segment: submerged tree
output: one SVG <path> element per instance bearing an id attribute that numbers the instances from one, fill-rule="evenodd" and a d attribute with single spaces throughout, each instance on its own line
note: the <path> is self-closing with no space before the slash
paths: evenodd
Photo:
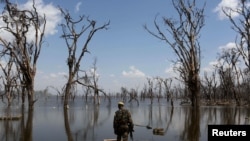
<path id="1" fill-rule="evenodd" d="M 224 13 L 229 19 L 232 24 L 232 29 L 236 31 L 238 34 L 237 38 L 236 38 L 237 48 L 244 61 L 244 62 L 247 67 L 249 71 L 250 69 L 250 10 L 249 6 L 250 0 L 239 0 L 238 3 L 238 8 L 234 8 L 224 7 L 223 10 Z M 235 15 L 238 15 L 238 18 L 235 18 Z"/>
<path id="2" fill-rule="evenodd" d="M 64 17 L 65 23 L 61 24 L 62 29 L 63 33 L 61 37 L 65 40 L 68 51 L 67 66 L 68 64 L 68 78 L 65 89 L 64 103 L 64 107 L 68 107 L 68 101 L 71 94 L 72 88 L 77 82 L 78 84 L 78 77 L 77 79 L 78 73 L 82 72 L 80 71 L 80 65 L 85 54 L 89 52 L 88 50 L 88 46 L 93 37 L 97 31 L 104 29 L 106 29 L 109 24 L 110 23 L 106 23 L 101 26 L 97 27 L 96 21 L 90 19 L 84 16 L 80 16 L 78 20 L 73 20 L 70 14 L 70 13 L 60 8 L 61 12 L 62 13 Z"/>
<path id="3" fill-rule="evenodd" d="M 45 15 L 40 15 L 37 10 L 35 6 L 35 1 L 33 0 L 32 10 L 18 8 L 16 4 L 11 3 L 7 0 L 5 2 L 5 8 L 1 17 L 1 19 L 4 24 L 0 29 L 6 32 L 6 34 L 1 34 L 0 39 L 1 46 L 6 55 L 10 55 L 12 56 L 20 74 L 22 75 L 23 83 L 24 81 L 23 88 L 26 89 L 28 97 L 29 107 L 32 108 L 36 100 L 34 100 L 34 80 L 36 73 L 36 67 L 37 63 L 42 47 L 43 39 L 45 30 L 46 20 Z M 7 39 L 5 35 L 10 35 Z"/>
<path id="4" fill-rule="evenodd" d="M 236 38 L 236 46 L 237 50 L 242 58 L 244 62 L 247 69 L 244 69 L 247 71 L 245 71 L 249 76 L 250 72 L 250 4 L 250 0 L 239 0 L 238 3 L 238 8 L 236 8 L 224 7 L 223 10 L 224 14 L 228 17 L 232 25 L 232 29 L 238 34 Z M 244 84 L 248 84 L 247 88 L 248 87 L 250 87 L 249 82 Z M 248 96 L 248 100 L 250 104 L 250 96 Z M 236 19 L 235 15 L 239 16 Z"/>
<path id="5" fill-rule="evenodd" d="M 17 85 L 18 75 L 17 71 L 14 70 L 15 66 L 14 59 L 11 55 L 6 58 L 4 57 L 6 56 L 5 52 L 0 52 L 1 60 L 4 60 L 7 62 L 3 63 L 4 61 L 1 62 L 0 65 L 0 69 L 2 72 L 2 76 L 0 77 L 2 82 L 4 86 L 4 93 L 1 95 L 3 95 L 7 98 L 8 104 L 8 106 L 10 106 L 14 97 L 14 91 Z M 2 55 L 4 56 L 1 56 Z"/>
<path id="6" fill-rule="evenodd" d="M 222 65 L 218 64 L 219 67 L 217 68 L 219 73 L 222 90 L 226 96 L 231 95 L 235 100 L 237 105 L 240 105 L 241 97 L 240 82 L 242 78 L 242 74 L 240 70 L 237 66 L 237 62 L 239 62 L 239 54 L 234 47 L 231 49 L 223 50 L 220 56 L 219 61 L 220 62 L 222 62 Z"/>
<path id="7" fill-rule="evenodd" d="M 189 93 L 191 97 L 192 106 L 199 106 L 200 96 L 200 80 L 199 76 L 200 68 L 200 54 L 201 54 L 199 41 L 198 40 L 200 36 L 200 32 L 204 24 L 204 9 L 205 5 L 200 9 L 196 7 L 196 0 L 183 0 L 175 1 L 177 0 L 172 0 L 173 5 L 179 16 L 178 20 L 173 20 L 175 19 L 163 17 L 165 31 L 160 27 L 155 18 L 154 24 L 156 29 L 156 33 L 150 30 L 145 25 L 145 29 L 152 35 L 157 38 L 166 42 L 174 51 L 178 58 L 175 62 L 181 64 L 178 70 L 181 76 L 186 76 L 182 78 L 184 82 L 188 89 Z"/>
<path id="8" fill-rule="evenodd" d="M 85 72 L 85 75 L 81 77 L 82 76 L 77 76 L 77 83 L 85 87 L 87 87 L 87 90 L 93 90 L 94 94 L 94 103 L 98 102 L 97 103 L 99 106 L 100 102 L 100 96 L 99 92 L 103 93 L 106 97 L 107 95 L 103 89 L 99 88 L 98 84 L 99 76 L 97 73 L 97 69 L 96 62 L 97 64 L 97 59 L 96 57 L 93 63 L 93 67 L 90 71 L 90 74 L 87 74 L 87 72 Z"/>

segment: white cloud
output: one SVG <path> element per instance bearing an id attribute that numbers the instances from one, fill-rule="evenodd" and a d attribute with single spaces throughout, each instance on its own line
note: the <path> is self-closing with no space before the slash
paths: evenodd
<path id="1" fill-rule="evenodd" d="M 223 51 L 224 50 L 229 50 L 235 48 L 236 48 L 236 44 L 233 42 L 228 42 L 230 43 L 225 44 L 227 45 L 219 46 L 219 50 Z"/>
<path id="2" fill-rule="evenodd" d="M 82 2 L 78 2 L 76 5 L 75 10 L 75 12 L 78 12 L 80 9 L 81 4 L 82 6 Z"/>
<path id="3" fill-rule="evenodd" d="M 69 74 L 65 72 L 58 72 L 58 75 L 63 76 L 67 76 Z"/>
<path id="4" fill-rule="evenodd" d="M 57 27 L 62 18 L 61 19 L 61 14 L 60 10 L 51 3 L 50 4 L 46 4 L 41 0 L 36 0 L 35 2 L 35 6 L 39 15 L 39 16 L 43 17 L 45 15 L 46 20 L 45 35 L 45 36 L 50 35 L 57 33 Z M 33 10 L 33 2 L 32 0 L 28 0 L 26 3 L 17 5 L 19 9 Z M 9 43 L 14 38 L 11 34 L 2 29 L 3 30 L 0 30 L 2 38 L 6 39 Z M 30 41 L 34 40 L 34 30 L 36 30 L 32 27 L 30 27 L 28 34 L 27 32 L 27 37 L 28 41 Z M 0 27 L 5 26 L 5 23 L 0 18 Z M 43 26 L 42 24 L 41 26 Z M 13 28 L 15 28 L 14 26 Z"/>
<path id="5" fill-rule="evenodd" d="M 41 17 L 45 15 L 46 19 L 46 26 L 45 35 L 52 35 L 56 33 L 57 31 L 57 29 L 56 28 L 61 20 L 61 14 L 60 10 L 51 3 L 47 4 L 44 3 L 43 0 L 36 0 L 35 2 L 35 6 L 37 10 Z M 19 7 L 22 9 L 27 9 L 32 10 L 33 0 L 28 0 L 27 3 L 23 4 L 22 3 Z"/>
<path id="6" fill-rule="evenodd" d="M 167 74 L 169 78 L 176 77 L 179 75 L 177 74 L 179 73 L 175 72 L 175 68 L 180 66 L 180 62 L 179 64 L 170 64 L 170 66 L 169 67 L 165 69 L 165 73 Z"/>
<path id="7" fill-rule="evenodd" d="M 222 59 L 218 60 L 216 60 L 209 62 L 208 66 L 207 66 L 201 69 L 204 71 L 208 73 L 214 72 L 215 68 L 222 65 L 223 64 L 223 67 L 227 68 L 228 66 L 229 68 L 228 64 L 223 63 L 225 61 Z M 219 51 L 220 52 L 227 51 L 231 49 L 236 48 L 236 44 L 234 42 L 230 42 L 225 45 L 220 46 L 218 47 Z"/>
<path id="8" fill-rule="evenodd" d="M 215 66 L 219 64 L 218 60 L 213 61 L 209 62 L 210 67 L 211 66 Z"/>
<path id="9" fill-rule="evenodd" d="M 63 72 L 56 72 L 58 73 L 53 73 L 47 74 L 43 73 L 42 75 L 44 76 L 42 77 L 48 80 L 60 78 L 64 78 L 67 77 L 67 73 Z"/>
<path id="10" fill-rule="evenodd" d="M 49 76 L 52 78 L 56 78 L 57 76 L 57 74 L 53 73 L 52 72 Z"/>
<path id="11" fill-rule="evenodd" d="M 66 72 L 48 73 L 50 74 L 39 71 L 41 73 L 37 73 L 35 79 L 35 90 L 41 90 L 47 88 L 48 86 L 52 86 L 59 89 L 63 87 L 64 86 L 66 82 L 66 78 L 64 78 L 68 75 L 67 74 Z"/>
<path id="12" fill-rule="evenodd" d="M 208 66 L 207 66 L 201 69 L 204 71 L 208 73 L 210 73 L 214 71 L 215 67 L 222 65 L 224 60 L 222 59 L 218 60 L 216 60 L 209 62 Z M 220 46 L 218 47 L 219 51 L 220 52 L 227 51 L 231 49 L 236 48 L 236 44 L 234 42 L 230 42 L 225 45 Z M 224 67 L 229 67 L 226 65 L 226 63 Z"/>
<path id="13" fill-rule="evenodd" d="M 134 67 L 136 66 L 130 66 L 129 69 L 131 70 L 127 71 L 123 71 L 122 74 L 123 76 L 128 77 L 145 77 L 146 75 L 141 71 L 136 68 Z"/>
<path id="14" fill-rule="evenodd" d="M 13 37 L 10 33 L 5 31 L 4 29 L 0 29 L 0 35 L 1 37 L 9 42 L 13 39 Z M 2 19 L 1 17 L 0 19 L 0 27 L 3 27 L 5 24 Z M 1 15 L 0 14 L 0 16 L 1 16 Z"/>
<path id="15" fill-rule="evenodd" d="M 97 70 L 94 70 L 94 68 L 92 68 L 89 70 L 90 76 L 96 75 L 94 76 L 99 77 L 100 77 L 100 74 L 97 73 Z"/>
<path id="16" fill-rule="evenodd" d="M 207 66 L 201 69 L 203 70 L 202 73 L 204 72 L 209 73 L 209 74 L 213 72 L 214 72 L 216 66 L 217 66 L 221 63 L 217 60 L 209 62 L 208 66 Z M 200 74 L 202 75 L 204 74 Z"/>
<path id="17" fill-rule="evenodd" d="M 232 9 L 235 10 L 240 8 L 239 5 L 240 7 L 239 2 L 239 0 L 221 0 L 221 1 L 213 11 L 216 13 L 218 13 L 219 19 L 221 19 L 222 20 L 227 18 L 228 17 L 224 14 L 223 9 L 228 13 L 230 10 L 228 9 Z M 237 17 L 238 15 L 238 13 L 230 11 L 232 12 L 231 15 L 233 17 Z"/>
<path id="18" fill-rule="evenodd" d="M 6 67 L 7 64 L 6 61 L 2 60 L 0 60 L 0 65 L 1 63 L 2 67 Z"/>

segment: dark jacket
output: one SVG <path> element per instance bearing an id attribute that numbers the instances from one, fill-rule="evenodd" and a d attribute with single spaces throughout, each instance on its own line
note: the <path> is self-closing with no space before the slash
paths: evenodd
<path id="1" fill-rule="evenodd" d="M 115 133 L 116 134 L 124 132 L 128 132 L 129 128 L 133 128 L 133 123 L 130 112 L 126 109 L 121 108 L 120 110 L 119 108 L 119 110 L 115 112 L 113 123 L 113 126 Z"/>

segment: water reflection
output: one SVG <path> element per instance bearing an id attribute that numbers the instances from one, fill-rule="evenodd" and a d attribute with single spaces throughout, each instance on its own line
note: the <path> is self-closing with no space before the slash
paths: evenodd
<path id="1" fill-rule="evenodd" d="M 2 114 L 1 117 L 5 116 L 8 117 L 13 117 L 13 119 L 9 119 L 3 120 L 0 121 L 1 129 L 0 136 L 0 140 L 11 141 L 18 141 L 16 140 L 25 141 L 30 141 L 34 140 L 32 138 L 33 132 L 32 134 L 33 122 L 33 109 L 28 109 L 28 112 L 26 112 L 26 110 L 24 106 L 23 105 L 20 109 L 11 107 L 7 107 Z M 21 118 L 19 118 L 19 113 L 21 116 Z M 26 117 L 27 115 L 27 119 Z M 17 116 L 17 120 L 16 118 Z"/>
<path id="2" fill-rule="evenodd" d="M 32 134 L 33 136 L 33 116 L 34 110 L 33 108 L 29 108 L 28 111 L 27 119 L 24 117 L 26 116 L 25 112 L 25 108 L 23 104 L 21 109 L 22 117 L 24 118 L 21 118 L 21 134 L 20 141 L 33 141 Z M 26 119 L 26 121 L 24 120 Z"/>
<path id="3" fill-rule="evenodd" d="M 189 108 L 184 112 L 186 113 L 184 119 L 185 119 L 184 122 L 184 128 L 180 135 L 181 140 L 190 141 L 199 141 L 200 139 L 199 140 L 200 134 L 200 108 Z"/>
<path id="4" fill-rule="evenodd" d="M 105 138 L 115 138 L 113 131 L 112 124 L 114 112 L 117 110 L 117 103 L 118 99 L 113 99 L 111 103 L 104 101 L 99 106 L 89 102 L 87 103 L 81 99 L 75 100 L 75 102 L 71 102 L 69 109 L 64 109 L 60 100 L 50 99 L 47 101 L 39 101 L 34 109 L 28 109 L 24 106 L 16 107 L 5 107 L 1 105 L 1 116 L 10 114 L 9 115 L 21 114 L 22 118 L 19 120 L 0 120 L 0 140 L 9 141 L 14 141 L 18 140 L 23 141 L 50 141 L 54 140 L 67 141 L 78 141 L 82 140 L 89 141 L 101 141 Z M 248 117 L 250 117 L 250 109 L 246 107 L 225 107 L 221 106 L 193 108 L 188 106 L 179 106 L 176 102 L 174 108 L 168 103 L 156 103 L 150 104 L 150 101 L 143 101 L 138 107 L 137 103 L 126 103 L 126 108 L 130 110 L 135 124 L 144 125 L 144 127 L 135 126 L 134 141 L 160 141 L 164 140 L 179 141 L 207 141 L 207 124 L 250 124 Z M 153 130 L 154 128 L 161 128 L 164 130 L 159 134 L 153 134 Z M 147 125 L 153 128 L 153 129 L 147 129 Z"/>
<path id="5" fill-rule="evenodd" d="M 66 108 L 64 108 L 64 120 L 65 130 L 67 135 L 68 141 L 73 141 L 73 137 L 72 136 L 69 122 L 68 109 Z"/>
<path id="6" fill-rule="evenodd" d="M 100 127 L 108 121 L 111 117 L 111 103 L 107 103 L 106 110 L 105 107 L 101 107 L 103 112 L 103 109 L 105 109 L 105 114 L 102 113 L 100 117 L 100 105 L 97 105 L 93 103 L 87 103 L 81 108 L 82 107 L 75 108 L 75 107 L 67 109 L 68 108 L 64 108 L 64 117 L 65 133 L 66 131 L 68 141 L 86 140 L 91 141 L 98 140 L 96 131 L 98 131 Z"/>

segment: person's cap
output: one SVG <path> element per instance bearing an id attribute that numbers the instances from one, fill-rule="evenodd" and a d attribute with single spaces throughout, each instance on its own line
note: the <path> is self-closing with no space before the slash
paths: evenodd
<path id="1" fill-rule="evenodd" d="M 123 105 L 125 104 L 121 101 L 117 103 L 119 104 L 117 105 Z"/>

